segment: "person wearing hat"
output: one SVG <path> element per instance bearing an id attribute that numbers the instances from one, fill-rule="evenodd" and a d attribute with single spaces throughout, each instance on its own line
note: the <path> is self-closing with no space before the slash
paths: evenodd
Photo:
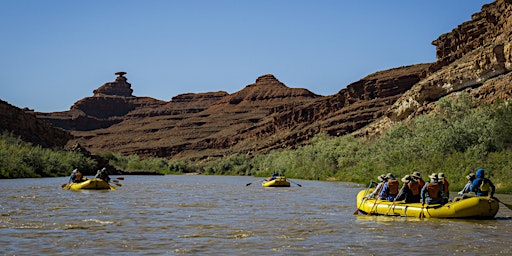
<path id="1" fill-rule="evenodd" d="M 382 200 L 394 201 L 394 200 L 397 195 L 399 191 L 399 183 L 391 172 L 386 175 L 387 179 L 387 182 L 385 182 L 382 190 L 379 194 L 379 198 Z"/>
<path id="2" fill-rule="evenodd" d="M 368 199 L 371 198 L 375 198 L 381 192 L 385 182 L 387 181 L 387 179 L 386 175 L 382 174 L 378 176 L 379 183 L 377 185 L 374 191 L 365 197 Z"/>
<path id="3" fill-rule="evenodd" d="M 458 195 L 462 195 L 466 193 L 470 192 L 470 188 L 473 182 L 476 177 L 474 173 L 469 173 L 466 177 L 466 178 L 468 181 L 465 186 L 462 190 L 458 192 Z"/>
<path id="4" fill-rule="evenodd" d="M 437 174 L 433 172 L 433 174 L 429 176 L 430 180 L 429 182 L 425 184 L 421 191 L 421 202 L 424 204 L 441 204 L 443 203 L 442 192 L 442 185 L 439 183 Z"/>
<path id="5" fill-rule="evenodd" d="M 107 172 L 105 167 L 104 167 L 100 170 L 98 170 L 96 175 L 95 178 L 98 178 L 103 180 L 108 183 L 110 180 L 110 178 Z"/>
<path id="6" fill-rule="evenodd" d="M 417 182 L 409 175 L 405 175 L 402 179 L 403 185 L 396 198 L 395 201 L 398 201 L 405 200 L 405 203 L 419 203 L 420 201 L 420 196 L 421 188 Z"/>
<path id="7" fill-rule="evenodd" d="M 495 187 L 493 183 L 489 179 L 485 178 L 485 174 L 484 169 L 480 168 L 476 171 L 476 177 L 472 184 L 469 191 L 474 192 L 478 196 L 488 196 L 493 197 L 495 192 Z"/>
<path id="8" fill-rule="evenodd" d="M 438 176 L 439 182 L 442 184 L 443 188 L 443 197 L 444 197 L 446 202 L 448 201 L 449 197 L 449 182 L 447 181 L 444 173 L 439 173 Z"/>
<path id="9" fill-rule="evenodd" d="M 425 181 L 422 179 L 421 174 L 417 171 L 416 171 L 411 175 L 414 180 L 419 184 L 420 188 L 423 188 L 424 184 L 425 186 Z"/>

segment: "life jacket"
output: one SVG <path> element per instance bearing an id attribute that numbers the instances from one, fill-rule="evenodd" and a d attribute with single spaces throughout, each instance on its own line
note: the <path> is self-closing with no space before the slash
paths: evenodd
<path id="1" fill-rule="evenodd" d="M 440 187 L 439 183 L 435 182 L 433 183 L 428 183 L 426 189 L 428 192 L 430 198 L 438 198 L 439 193 L 440 189 Z"/>
<path id="2" fill-rule="evenodd" d="M 422 179 L 420 178 L 416 180 L 420 187 L 421 188 L 423 188 L 425 184 L 425 181 Z"/>
<path id="3" fill-rule="evenodd" d="M 484 178 L 481 183 L 480 187 L 480 191 L 485 192 L 491 191 L 490 190 L 490 186 L 488 180 Z"/>
<path id="4" fill-rule="evenodd" d="M 443 177 L 442 182 L 444 190 L 443 190 L 446 194 L 449 190 L 449 182 L 445 179 Z"/>
<path id="5" fill-rule="evenodd" d="M 413 196 L 415 196 L 419 194 L 420 194 L 421 187 L 420 187 L 419 183 L 415 182 L 410 182 L 407 184 L 412 193 Z"/>
<path id="6" fill-rule="evenodd" d="M 399 182 L 396 180 L 389 180 L 388 183 L 389 193 L 387 194 L 391 195 L 395 195 L 398 194 L 399 188 Z"/>

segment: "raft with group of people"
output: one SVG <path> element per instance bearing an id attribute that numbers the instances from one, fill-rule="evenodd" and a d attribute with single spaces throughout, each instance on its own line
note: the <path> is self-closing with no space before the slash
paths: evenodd
<path id="1" fill-rule="evenodd" d="M 430 182 L 425 182 L 418 171 L 410 175 L 406 175 L 401 179 L 402 183 L 401 189 L 398 180 L 390 173 L 378 176 L 379 183 L 373 188 L 375 182 L 371 181 L 367 189 L 360 191 L 357 195 L 356 199 L 357 209 L 354 214 L 363 213 L 369 215 L 379 215 L 413 217 L 426 218 L 464 218 L 487 219 L 494 218 L 498 211 L 500 201 L 494 197 L 495 187 L 491 180 L 485 177 L 485 171 L 481 168 L 476 171 L 476 174 L 471 173 L 466 176 L 468 182 L 464 189 L 458 192 L 458 196 L 450 200 L 449 193 L 449 183 L 443 173 L 433 173 L 429 176 Z"/>
<path id="2" fill-rule="evenodd" d="M 87 189 L 92 190 L 114 190 L 115 186 L 111 185 L 110 182 L 111 180 L 105 168 L 101 168 L 103 169 L 98 170 L 94 178 L 88 178 L 84 177 L 81 171 L 77 169 L 74 169 L 71 174 L 69 180 L 67 184 L 62 184 L 62 189 L 73 190 Z M 121 186 L 116 179 L 112 181 L 118 186 Z"/>

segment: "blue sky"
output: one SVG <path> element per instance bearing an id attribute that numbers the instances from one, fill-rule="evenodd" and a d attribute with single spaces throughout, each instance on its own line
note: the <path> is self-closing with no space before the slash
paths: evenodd
<path id="1" fill-rule="evenodd" d="M 366 1 L 304 0 L 260 0 L 256 1 L 234 0 L 50 0 L 0 0 L 0 99 L 21 108 L 26 107 L 42 112 L 65 111 L 78 100 L 93 95 L 92 91 L 106 82 L 114 81 L 116 71 L 125 71 L 136 96 L 147 96 L 166 101 L 179 94 L 221 91 L 233 93 L 252 83 L 261 75 L 272 74 L 289 87 L 306 88 L 317 94 L 331 95 L 369 74 L 390 68 L 435 61 L 435 48 L 431 42 L 471 18 L 472 13 L 480 12 L 482 5 L 493 1 L 469 0 L 392 1 L 374 0 Z"/>

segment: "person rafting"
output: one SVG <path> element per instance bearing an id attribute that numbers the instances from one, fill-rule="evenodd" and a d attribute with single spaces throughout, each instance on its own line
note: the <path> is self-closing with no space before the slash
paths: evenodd
<path id="1" fill-rule="evenodd" d="M 88 179 L 86 178 L 84 178 L 82 172 L 77 169 L 74 169 L 70 177 L 69 183 L 79 183 L 84 181 Z"/>
<path id="2" fill-rule="evenodd" d="M 379 181 L 379 182 L 376 187 L 373 191 L 373 192 L 366 196 L 365 197 L 365 198 L 370 199 L 370 198 L 374 198 L 379 195 L 383 188 L 384 184 L 387 180 L 387 178 L 385 174 L 382 174 L 377 177 L 377 178 Z"/>
<path id="3" fill-rule="evenodd" d="M 469 193 L 470 191 L 471 186 L 476 177 L 474 173 L 469 173 L 466 177 L 466 178 L 468 181 L 462 190 L 458 192 L 458 195 L 462 195 L 466 193 Z"/>
<path id="4" fill-rule="evenodd" d="M 423 188 L 424 184 L 425 186 L 425 181 L 422 179 L 421 174 L 417 171 L 416 171 L 411 175 L 414 180 L 419 184 L 420 188 Z"/>
<path id="5" fill-rule="evenodd" d="M 419 203 L 421 198 L 420 197 L 421 188 L 420 187 L 418 183 L 409 175 L 405 175 L 402 179 L 403 185 L 398 194 L 395 200 L 396 201 L 406 200 L 405 201 L 405 203 Z"/>
<path id="6" fill-rule="evenodd" d="M 394 201 L 395 198 L 398 193 L 399 189 L 399 183 L 391 172 L 386 175 L 387 179 L 387 182 L 385 182 L 382 190 L 379 195 L 379 199 L 383 200 Z"/>
<path id="7" fill-rule="evenodd" d="M 472 184 L 469 191 L 474 192 L 478 196 L 488 196 L 493 197 L 495 192 L 495 186 L 490 179 L 486 178 L 485 177 L 485 173 L 484 169 L 480 168 L 476 171 L 476 177 Z"/>
<path id="8" fill-rule="evenodd" d="M 430 180 L 429 182 L 425 184 L 421 191 L 421 202 L 424 204 L 441 204 L 443 203 L 442 192 L 442 185 L 439 181 L 436 173 L 433 173 L 433 174 L 429 176 Z"/>
<path id="9" fill-rule="evenodd" d="M 443 188 L 443 197 L 445 201 L 445 203 L 448 202 L 449 198 L 449 183 L 446 178 L 444 173 L 438 173 L 438 179 L 441 184 L 442 184 Z"/>
<path id="10" fill-rule="evenodd" d="M 271 176 L 272 177 L 270 177 L 266 180 L 271 181 L 275 179 L 277 179 L 275 178 L 279 175 L 278 174 L 277 172 L 273 172 Z"/>
<path id="11" fill-rule="evenodd" d="M 109 181 L 110 183 L 110 178 L 107 172 L 105 167 L 104 167 L 100 170 L 98 170 L 96 175 L 95 178 L 98 178 L 103 180 L 108 183 Z"/>

